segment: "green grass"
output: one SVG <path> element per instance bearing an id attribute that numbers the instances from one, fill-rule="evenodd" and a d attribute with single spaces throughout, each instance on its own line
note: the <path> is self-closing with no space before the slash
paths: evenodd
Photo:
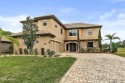
<path id="1" fill-rule="evenodd" d="M 125 52 L 116 52 L 115 54 L 119 56 L 125 57 Z"/>
<path id="2" fill-rule="evenodd" d="M 47 58 L 37 57 L 33 57 L 35 61 L 33 62 L 31 62 L 31 57 L 29 56 L 12 56 L 10 57 L 0 57 L 0 83 L 58 83 L 59 81 L 63 76 L 66 72 L 71 66 L 75 61 L 77 59 L 68 57 L 66 58 Z"/>

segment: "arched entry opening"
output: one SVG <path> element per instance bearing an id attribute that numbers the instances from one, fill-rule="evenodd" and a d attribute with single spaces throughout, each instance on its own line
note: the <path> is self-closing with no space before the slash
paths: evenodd
<path id="1" fill-rule="evenodd" d="M 69 52 L 77 52 L 78 50 L 78 44 L 76 43 L 70 43 L 66 44 L 66 51 Z"/>

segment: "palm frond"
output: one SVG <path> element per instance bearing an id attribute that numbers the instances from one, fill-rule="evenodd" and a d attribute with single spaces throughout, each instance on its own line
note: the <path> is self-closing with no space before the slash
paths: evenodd
<path id="1" fill-rule="evenodd" d="M 14 43 L 18 45 L 19 47 L 19 42 L 15 39 L 9 36 L 2 36 L 2 37 L 7 39 L 10 40 L 13 45 Z"/>
<path id="2" fill-rule="evenodd" d="M 105 37 L 109 38 L 107 39 L 112 39 L 112 36 L 110 35 L 105 35 Z"/>
<path id="3" fill-rule="evenodd" d="M 111 40 L 109 39 L 103 39 L 106 40 Z"/>
<path id="4" fill-rule="evenodd" d="M 114 33 L 113 32 L 112 37 L 114 37 L 116 33 Z"/>
<path id="5" fill-rule="evenodd" d="M 119 39 L 120 41 L 120 38 L 118 37 L 114 37 L 111 39 Z"/>

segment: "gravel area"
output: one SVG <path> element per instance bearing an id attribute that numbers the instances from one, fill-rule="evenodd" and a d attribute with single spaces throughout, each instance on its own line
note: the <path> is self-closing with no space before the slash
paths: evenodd
<path id="1" fill-rule="evenodd" d="M 91 54 L 74 53 L 63 53 L 63 56 L 68 55 L 70 55 L 74 57 L 79 58 L 77 60 L 64 76 L 61 80 L 60 83 L 125 83 L 125 58 L 111 54 L 97 54 L 99 53 Z"/>

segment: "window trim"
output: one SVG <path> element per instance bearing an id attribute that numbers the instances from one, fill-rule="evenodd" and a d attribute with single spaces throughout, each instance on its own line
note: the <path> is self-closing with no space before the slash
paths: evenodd
<path id="1" fill-rule="evenodd" d="M 92 29 L 88 29 L 88 35 L 91 36 L 93 35 L 93 30 Z M 90 33 L 91 33 L 91 34 L 90 35 Z"/>
<path id="2" fill-rule="evenodd" d="M 55 28 L 57 28 L 57 25 L 55 23 Z"/>
<path id="3" fill-rule="evenodd" d="M 47 20 L 43 20 L 42 23 L 43 23 L 43 27 L 46 27 L 47 25 Z M 46 26 L 44 26 L 44 22 L 46 22 Z"/>
<path id="4" fill-rule="evenodd" d="M 72 36 L 76 37 L 77 35 L 77 30 L 75 29 L 71 30 L 69 30 L 69 36 L 71 36 L 74 37 Z M 72 34 L 76 34 L 74 35 L 70 35 Z M 71 32 L 70 33 L 70 31 L 71 31 Z M 73 32 L 74 33 L 72 33 L 72 32 Z"/>
<path id="5" fill-rule="evenodd" d="M 87 47 L 89 48 L 93 48 L 94 46 L 94 42 L 90 41 L 88 43 L 87 41 Z M 88 45 L 90 43 L 92 43 L 92 46 Z"/>
<path id="6" fill-rule="evenodd" d="M 63 34 L 63 29 L 61 27 L 61 34 Z"/>

